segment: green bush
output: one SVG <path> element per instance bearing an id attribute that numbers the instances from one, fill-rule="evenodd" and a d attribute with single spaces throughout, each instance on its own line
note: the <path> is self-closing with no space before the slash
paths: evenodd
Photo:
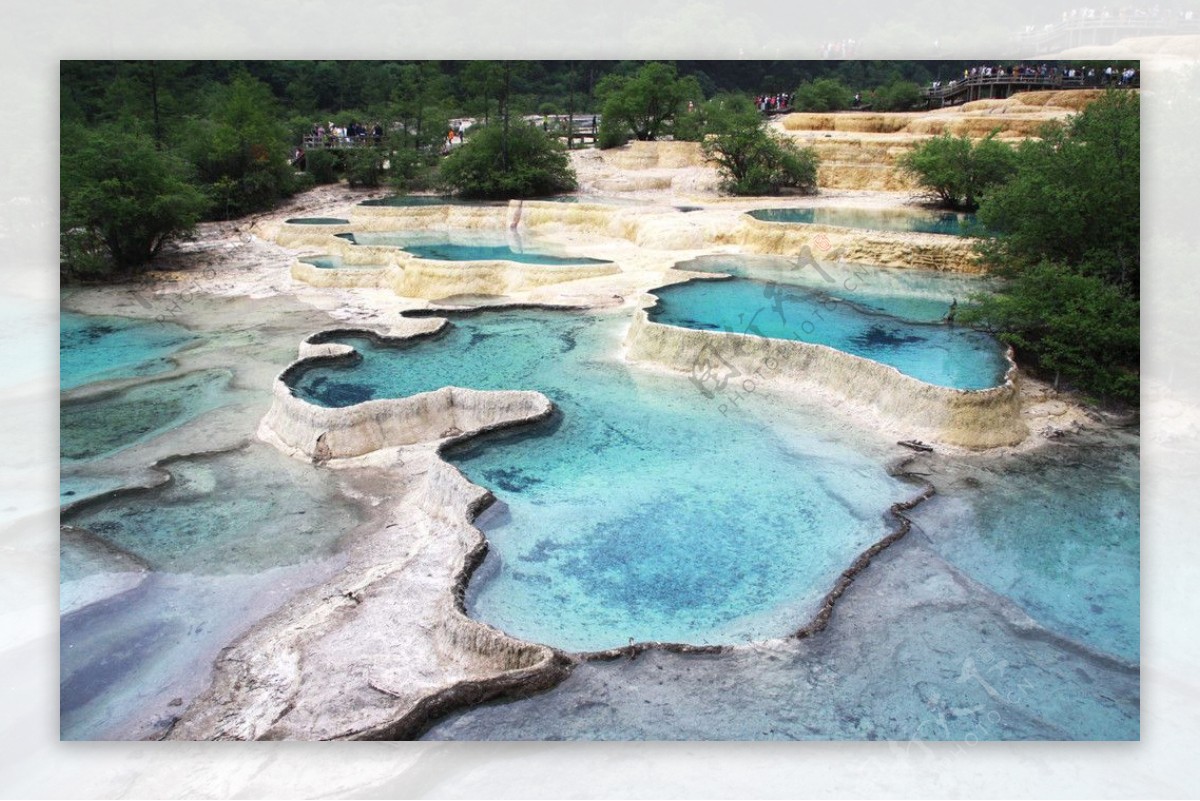
<path id="1" fill-rule="evenodd" d="M 316 185 L 338 183 L 340 167 L 337 151 L 313 149 L 306 152 L 305 159 L 306 173 L 311 176 Z"/>
<path id="2" fill-rule="evenodd" d="M 759 116 L 747 102 L 745 107 L 718 116 L 711 123 L 713 129 L 702 145 L 705 155 L 717 164 L 722 177 L 722 190 L 737 195 L 755 195 L 776 194 L 785 189 L 793 189 L 808 194 L 815 193 L 817 186 L 818 158 L 811 148 L 801 149 L 790 141 L 769 132 Z"/>
<path id="3" fill-rule="evenodd" d="M 1140 340 L 1138 301 L 1099 278 L 1083 274 L 1077 269 L 1044 262 L 1024 269 L 998 293 L 974 299 L 975 304 L 959 311 L 959 320 L 997 332 L 1001 340 L 1013 346 L 1021 363 L 1058 385 L 1062 379 L 1102 398 L 1137 403 L 1139 386 L 1137 369 Z"/>
<path id="4" fill-rule="evenodd" d="M 870 96 L 872 110 L 879 111 L 906 111 L 914 109 L 924 104 L 924 98 L 921 88 L 916 84 L 905 81 L 894 81 L 873 91 Z"/>
<path id="5" fill-rule="evenodd" d="M 350 187 L 378 187 L 381 183 L 384 172 L 384 154 L 382 150 L 370 147 L 362 147 L 348 151 L 346 155 L 346 177 Z"/>
<path id="6" fill-rule="evenodd" d="M 513 125 L 506 133 L 501 125 L 495 124 L 473 129 L 467 141 L 444 159 L 440 169 L 440 181 L 448 189 L 468 198 L 504 199 L 542 196 L 575 189 L 577 184 L 564 146 L 539 128 L 521 124 Z"/>
<path id="7" fill-rule="evenodd" d="M 310 173 L 303 172 L 295 174 L 293 185 L 293 192 L 300 193 L 308 191 L 314 188 L 317 184 Z"/>
<path id="8" fill-rule="evenodd" d="M 757 123 L 760 119 L 751 99 L 744 94 L 722 93 L 698 105 L 691 111 L 680 114 L 677 118 L 673 128 L 673 135 L 676 140 L 701 142 L 709 134 L 727 130 L 734 120 L 741 118 Z"/>
<path id="9" fill-rule="evenodd" d="M 795 111 L 818 112 L 825 112 L 843 110 L 849 108 L 853 101 L 854 93 L 837 79 L 823 78 L 812 82 L 803 84 L 793 94 L 792 106 Z"/>
<path id="10" fill-rule="evenodd" d="M 144 266 L 154 258 L 166 243 L 189 232 L 209 205 L 205 195 L 189 181 L 189 169 L 181 159 L 156 147 L 152 139 L 125 131 L 118 125 L 88 129 L 73 127 L 62 131 L 61 158 L 61 202 L 62 260 L 68 271 L 94 272 L 102 269 L 99 244 L 117 270 L 130 271 Z"/>
<path id="11" fill-rule="evenodd" d="M 997 140 L 994 133 L 977 142 L 966 136 L 958 137 L 947 134 L 935 137 L 901 156 L 897 161 L 898 166 L 905 172 L 911 175 L 944 206 L 955 209 L 974 210 L 991 189 L 1001 184 L 1015 173 L 1017 162 L 1016 152 L 1008 145 Z"/>
<path id="12" fill-rule="evenodd" d="M 387 181 L 394 189 L 401 193 L 431 189 L 438 184 L 437 167 L 437 157 L 411 149 L 404 149 L 391 152 L 388 158 Z"/>
<path id="13" fill-rule="evenodd" d="M 617 120 L 602 116 L 596 138 L 597 147 L 601 149 L 609 149 L 622 146 L 632 138 L 631 132 Z"/>

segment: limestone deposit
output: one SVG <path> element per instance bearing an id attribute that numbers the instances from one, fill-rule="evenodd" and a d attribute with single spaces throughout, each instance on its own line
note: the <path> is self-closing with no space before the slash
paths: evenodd
<path id="1" fill-rule="evenodd" d="M 896 159 L 932 136 L 947 134 L 980 138 L 994 133 L 1000 139 L 1013 141 L 1036 136 L 1047 123 L 1061 121 L 1097 98 L 1103 90 L 1073 90 L 1018 93 L 1006 99 L 985 99 L 931 112 L 888 112 L 792 113 L 775 123 L 776 128 L 804 147 L 812 147 L 820 158 L 819 186 L 823 188 L 887 191 L 916 190 L 916 184 L 895 167 Z"/>
<path id="2" fill-rule="evenodd" d="M 1046 95 L 920 115 L 790 115 L 777 124 L 780 131 L 822 154 L 821 196 L 800 198 L 721 198 L 716 191 L 718 176 L 694 142 L 636 142 L 614 151 L 572 151 L 581 186 L 578 203 L 530 201 L 475 206 L 365 207 L 353 204 L 363 196 L 318 189 L 302 212 L 348 218 L 347 226 L 289 225 L 298 205 L 235 232 L 247 262 L 230 268 L 226 255 L 191 254 L 212 264 L 212 277 L 160 274 L 160 292 L 293 297 L 343 322 L 303 338 L 297 358 L 273 379 L 258 438 L 338 480 L 372 515 L 347 548 L 346 565 L 332 578 L 299 593 L 220 654 L 211 687 L 189 706 L 168 734 L 173 739 L 349 739 L 413 737 L 437 715 L 500 695 L 535 691 L 563 680 L 574 659 L 543 646 L 519 641 L 465 616 L 461 594 L 488 546 L 471 522 L 494 498 L 441 458 L 446 446 L 506 426 L 537 424 L 555 411 L 548 397 L 519 387 L 493 393 L 450 387 L 405 398 L 375 400 L 342 409 L 321 408 L 293 395 L 286 378 L 313 360 L 352 359 L 353 351 L 331 340 L 347 332 L 383 340 L 436 335 L 445 320 L 397 316 L 443 298 L 504 298 L 504 302 L 624 307 L 631 319 L 623 355 L 645 369 L 688 372 L 701 349 L 716 342 L 776 365 L 780 402 L 818 399 L 863 428 L 920 437 L 943 448 L 1030 447 L 1029 419 L 1043 427 L 1087 424 L 1075 406 L 1032 393 L 1013 365 L 1001 387 L 973 392 L 933 387 L 890 368 L 822 346 L 660 325 L 646 318 L 653 288 L 698 276 L 677 265 L 699 257 L 751 253 L 792 256 L 805 251 L 819 259 L 964 272 L 978 271 L 969 242 L 956 237 L 760 222 L 745 213 L 763 207 L 831 205 L 883 209 L 912 207 L 911 188 L 893 167 L 896 156 L 943 129 L 983 136 L 996 124 L 1008 138 L 1030 135 L 1042 121 L 1064 117 L 1074 99 Z M 353 245 L 336 233 L 461 230 L 510 233 L 553 245 L 566 254 L 608 260 L 608 264 L 550 268 L 509 262 L 440 263 L 414 258 L 396 248 Z M 318 268 L 305 259 L 334 255 L 342 267 Z"/>
<path id="3" fill-rule="evenodd" d="M 374 465 L 403 463 L 406 469 L 386 471 L 389 480 L 373 489 L 389 502 L 371 533 L 352 546 L 349 565 L 330 581 L 304 592 L 220 655 L 213 683 L 170 730 L 170 739 L 401 739 L 414 737 L 429 721 L 452 709 L 480 702 L 505 692 L 534 691 L 562 681 L 566 665 L 550 648 L 521 642 L 464 616 L 461 599 L 467 578 L 486 552 L 486 543 L 470 522 L 476 510 L 490 502 L 490 493 L 473 485 L 429 448 L 376 451 Z"/>
<path id="4" fill-rule="evenodd" d="M 1003 385 L 992 389 L 971 391 L 934 386 L 901 373 L 898 369 L 821 345 L 728 332 L 687 329 L 649 321 L 646 308 L 654 304 L 653 296 L 644 297 L 644 308 L 637 310 L 626 340 L 628 360 L 651 363 L 681 373 L 691 373 L 707 349 L 715 349 L 724 354 L 736 354 L 743 363 L 761 365 L 774 381 L 787 384 L 793 392 L 810 397 L 814 395 L 831 398 L 841 413 L 872 420 L 884 429 L 948 445 L 976 449 L 1017 445 L 1029 434 L 1022 417 L 1016 366 L 1009 351 L 1009 367 Z"/>

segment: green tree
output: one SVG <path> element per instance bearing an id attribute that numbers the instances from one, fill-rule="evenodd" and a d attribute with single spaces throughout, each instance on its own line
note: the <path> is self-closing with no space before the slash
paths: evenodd
<path id="1" fill-rule="evenodd" d="M 596 86 L 596 93 L 603 103 L 602 109 L 601 138 L 607 143 L 622 143 L 630 137 L 643 141 L 654 140 L 666 134 L 688 100 L 697 101 L 702 99 L 699 83 L 691 76 L 679 77 L 673 65 L 655 62 L 644 64 L 633 76 L 614 74 L 606 75 Z"/>
<path id="2" fill-rule="evenodd" d="M 1137 403 L 1139 384 L 1137 370 L 1140 340 L 1138 300 L 1096 276 L 1079 274 L 1077 270 L 1048 262 L 1026 267 L 999 292 L 972 299 L 976 302 L 960 311 L 959 320 L 997 333 L 1001 340 L 1013 346 L 1019 362 L 1053 380 L 1057 389 L 1062 379 L 1103 398 Z"/>
<path id="3" fill-rule="evenodd" d="M 907 111 L 915 108 L 924 101 L 920 86 L 907 81 L 897 80 L 876 88 L 869 96 L 872 109 L 876 111 Z"/>
<path id="4" fill-rule="evenodd" d="M 901 170 L 911 175 L 944 206 L 955 209 L 974 210 L 987 193 L 1011 177 L 1017 168 L 1017 154 L 1011 147 L 995 138 L 994 132 L 981 140 L 974 140 L 966 136 L 958 137 L 946 134 L 932 138 L 899 157 L 897 163 Z"/>
<path id="5" fill-rule="evenodd" d="M 1022 363 L 1059 383 L 1060 379 L 1101 398 L 1137 403 L 1139 360 L 1139 258 L 1140 228 L 1139 103 L 1136 94 L 1113 92 L 1094 102 L 1066 123 L 1046 130 L 1042 139 L 1029 141 L 1020 148 L 1016 175 L 987 195 L 978 216 L 994 234 L 980 249 L 995 271 L 1010 277 L 1001 290 L 959 313 L 962 320 L 989 327 L 1014 346 Z"/>
<path id="6" fill-rule="evenodd" d="M 214 200 L 214 211 L 227 219 L 271 206 L 277 200 L 292 193 L 294 172 L 288 160 L 291 147 L 286 126 L 281 121 L 274 98 L 267 85 L 247 75 L 241 75 L 228 86 L 218 87 L 210 101 L 212 109 L 209 116 L 190 120 L 179 149 L 195 166 L 202 182 L 207 185 Z"/>
<path id="7" fill-rule="evenodd" d="M 794 110 L 810 112 L 826 112 L 848 109 L 853 101 L 854 93 L 836 78 L 821 78 L 801 85 L 797 88 L 793 95 L 792 105 Z"/>
<path id="8" fill-rule="evenodd" d="M 504 199 L 542 196 L 576 189 L 576 179 L 564 147 L 558 141 L 532 126 L 516 124 L 506 133 L 501 125 L 494 124 L 473 128 L 466 142 L 443 160 L 440 171 L 440 180 L 445 187 L 467 198 Z"/>
<path id="9" fill-rule="evenodd" d="M 309 149 L 305 155 L 305 170 L 312 178 L 313 182 L 317 185 L 337 183 L 339 179 L 339 174 L 341 167 L 338 151 L 321 149 Z"/>
<path id="10" fill-rule="evenodd" d="M 728 130 L 735 119 L 741 119 L 747 124 L 760 122 L 761 118 L 750 99 L 745 94 L 721 93 L 697 105 L 691 110 L 677 116 L 673 131 L 674 139 L 679 140 L 700 142 L 709 134 Z"/>
<path id="11" fill-rule="evenodd" d="M 401 138 L 411 149 L 420 150 L 438 146 L 447 134 L 449 115 L 445 109 L 451 94 L 448 79 L 433 61 L 404 65 L 400 70 L 399 79 L 392 92 L 392 115 L 399 121 Z"/>
<path id="12" fill-rule="evenodd" d="M 346 152 L 346 178 L 350 187 L 376 187 L 381 184 L 384 174 L 384 166 L 385 156 L 382 150 L 372 147 L 360 147 Z"/>
<path id="13" fill-rule="evenodd" d="M 127 273 L 143 267 L 159 253 L 166 243 L 191 231 L 208 204 L 204 194 L 188 181 L 188 166 L 173 154 L 158 150 L 152 137 L 126 132 L 115 125 L 88 129 L 73 127 L 62 132 L 61 173 L 61 229 L 64 240 L 64 259 L 68 272 L 80 272 L 86 269 L 81 260 L 87 250 L 78 245 L 94 241 L 101 244 L 113 269 Z M 93 261 L 89 266 L 94 269 L 100 266 Z"/>
<path id="14" fill-rule="evenodd" d="M 761 117 L 747 98 L 742 97 L 740 101 L 730 100 L 722 107 L 707 110 L 710 116 L 702 147 L 707 157 L 716 163 L 722 176 L 722 189 L 734 195 L 753 195 L 776 194 L 785 189 L 794 189 L 807 194 L 815 193 L 817 186 L 818 157 L 811 148 L 800 149 L 791 141 L 770 132 Z"/>
<path id="15" fill-rule="evenodd" d="M 1039 140 L 1029 140 L 1021 146 L 1014 179 L 989 195 L 980 207 L 979 219 L 990 229 L 1002 235 L 995 241 L 992 261 L 1014 265 L 1032 264 L 1044 260 L 1077 266 L 1138 297 L 1140 273 L 1140 127 L 1138 94 L 1113 90 L 1087 107 L 1065 124 L 1050 126 Z"/>

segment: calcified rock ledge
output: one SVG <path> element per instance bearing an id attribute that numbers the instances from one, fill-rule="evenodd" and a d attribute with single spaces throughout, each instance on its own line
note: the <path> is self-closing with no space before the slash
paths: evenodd
<path id="1" fill-rule="evenodd" d="M 626 339 L 627 359 L 692 375 L 708 352 L 739 365 L 740 376 L 718 396 L 718 401 L 733 406 L 744 387 L 737 384 L 738 380 L 760 384 L 771 381 L 803 395 L 829 398 L 841 413 L 861 419 L 874 419 L 885 429 L 907 437 L 915 436 L 940 444 L 975 449 L 1017 445 L 1028 436 L 1017 381 L 1018 372 L 1010 349 L 1006 356 L 1009 364 L 1003 385 L 984 390 L 960 390 L 932 385 L 901 373 L 898 369 L 823 345 L 727 332 L 694 330 L 650 321 L 649 310 L 658 300 L 652 295 L 643 295 L 643 306 L 636 311 Z"/>
<path id="2" fill-rule="evenodd" d="M 553 413 L 553 404 L 538 392 L 443 389 L 406 398 L 370 401 L 343 409 L 322 409 L 293 396 L 286 381 L 307 362 L 356 358 L 352 348 L 329 340 L 346 335 L 368 336 L 379 342 L 401 342 L 439 334 L 448 321 L 430 318 L 428 327 L 409 335 L 387 335 L 364 329 L 337 329 L 312 334 L 301 343 L 300 356 L 276 378 L 274 403 L 260 426 L 259 437 L 292 456 L 337 469 L 390 467 L 386 501 L 373 533 L 352 546 L 346 568 L 332 580 L 300 595 L 222 652 L 216 663 L 213 683 L 169 730 L 168 739 L 405 739 L 417 736 L 434 720 L 454 710 L 498 697 L 535 693 L 560 683 L 580 661 L 613 659 L 653 649 L 711 655 L 738 647 L 645 642 L 598 652 L 571 654 L 517 640 L 466 616 L 463 604 L 467 583 L 487 552 L 487 542 L 471 521 L 495 499 L 488 491 L 472 484 L 440 455 L 447 446 L 486 432 L 545 419 Z M 823 630 L 839 597 L 876 554 L 906 534 L 910 525 L 903 513 L 933 493 L 928 484 L 917 497 L 893 505 L 887 513 L 898 525 L 843 572 L 810 621 L 792 636 L 802 638 Z M 903 469 L 915 456 L 890 469 L 893 474 L 912 479 Z"/>
<path id="3" fill-rule="evenodd" d="M 513 201 L 506 205 L 469 206 L 443 205 L 413 207 L 355 207 L 349 231 L 370 232 L 437 230 L 515 231 L 569 240 L 578 255 L 592 255 L 574 244 L 580 240 L 598 243 L 626 242 L 650 251 L 715 251 L 733 246 L 750 253 L 795 256 L 807 249 L 822 258 L 877 265 L 970 273 L 983 272 L 970 240 L 954 236 L 905 232 L 870 231 L 836 226 L 759 221 L 745 213 L 731 213 L 721 205 L 686 215 L 667 205 L 628 206 L 594 203 L 560 203 L 544 201 Z M 308 285 L 331 288 L 388 288 L 403 297 L 431 299 L 462 293 L 503 295 L 623 272 L 622 264 L 544 266 L 503 261 L 449 262 L 420 259 L 396 247 L 355 245 L 329 230 L 313 231 L 319 226 L 282 224 L 275 238 L 280 245 L 318 248 L 341 259 L 344 268 L 318 268 L 298 258 L 291 267 L 291 277 Z"/>
<path id="4" fill-rule="evenodd" d="M 323 409 L 293 397 L 286 384 L 287 375 L 309 360 L 354 359 L 352 348 L 328 342 L 331 337 L 353 333 L 391 342 L 436 334 L 447 321 L 439 319 L 432 328 L 407 336 L 390 336 L 356 328 L 312 334 L 301 346 L 301 357 L 276 378 L 274 401 L 258 432 L 261 438 L 290 455 L 341 470 L 382 467 L 383 485 L 373 503 L 380 508 L 374 532 L 351 545 L 347 567 L 334 579 L 299 595 L 224 651 L 216 662 L 214 682 L 170 729 L 169 739 L 401 739 L 415 736 L 430 721 L 448 710 L 516 691 L 530 692 L 553 685 L 566 675 L 568 661 L 552 649 L 519 641 L 465 616 L 462 601 L 468 579 L 487 551 L 486 541 L 470 521 L 495 498 L 488 491 L 472 484 L 439 456 L 444 447 L 485 432 L 544 419 L 553 414 L 553 403 L 537 392 L 487 392 L 450 388 L 403 398 L 372 401 L 344 409 Z"/>
<path id="5" fill-rule="evenodd" d="M 450 387 L 401 398 L 372 400 L 344 408 L 324 408 L 306 402 L 293 395 L 287 380 L 308 362 L 352 360 L 358 358 L 352 347 L 327 341 L 338 336 L 365 336 L 380 342 L 407 341 L 417 337 L 436 336 L 448 322 L 441 320 L 432 331 L 401 337 L 384 336 L 367 329 L 338 329 L 311 335 L 301 346 L 302 357 L 283 371 L 274 383 L 272 404 L 259 429 L 259 437 L 289 455 L 318 462 L 362 456 L 383 449 L 445 440 L 451 441 L 503 427 L 544 419 L 553 412 L 553 404 L 541 393 L 522 391 L 483 391 Z"/>
<path id="6" fill-rule="evenodd" d="M 799 224 L 762 221 L 747 215 L 742 216 L 740 227 L 735 231 L 737 244 L 752 252 L 775 255 L 800 253 L 806 247 L 816 253 L 834 254 L 843 261 L 890 267 L 913 268 L 979 274 L 985 272 L 970 239 L 947 235 L 905 232 L 870 231 L 818 224 Z"/>

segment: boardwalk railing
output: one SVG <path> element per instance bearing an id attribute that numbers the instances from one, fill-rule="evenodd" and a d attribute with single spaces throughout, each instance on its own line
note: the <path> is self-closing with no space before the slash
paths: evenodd
<path id="1" fill-rule="evenodd" d="M 1024 53 L 1038 55 L 1078 46 L 1112 44 L 1124 38 L 1155 35 L 1179 35 L 1200 33 L 1200 13 L 1189 19 L 1183 15 L 1171 15 L 1123 18 L 1118 16 L 1078 18 L 1047 25 L 1035 30 L 1028 30 L 1017 35 L 1016 40 Z"/>
<path id="2" fill-rule="evenodd" d="M 1107 79 L 1102 73 L 1091 77 L 1040 76 L 1002 75 L 974 76 L 950 81 L 940 86 L 926 88 L 923 93 L 929 104 L 935 106 L 953 105 L 962 102 L 987 98 L 1004 98 L 1015 91 L 1098 88 L 1108 87 L 1121 88 L 1136 88 L 1139 84 L 1139 75 L 1129 82 Z"/>
<path id="3" fill-rule="evenodd" d="M 302 145 L 305 150 L 332 149 L 345 149 L 378 146 L 382 144 L 382 137 L 378 139 L 370 134 L 352 137 L 337 137 L 332 135 L 318 136 L 314 134 L 304 136 Z"/>

